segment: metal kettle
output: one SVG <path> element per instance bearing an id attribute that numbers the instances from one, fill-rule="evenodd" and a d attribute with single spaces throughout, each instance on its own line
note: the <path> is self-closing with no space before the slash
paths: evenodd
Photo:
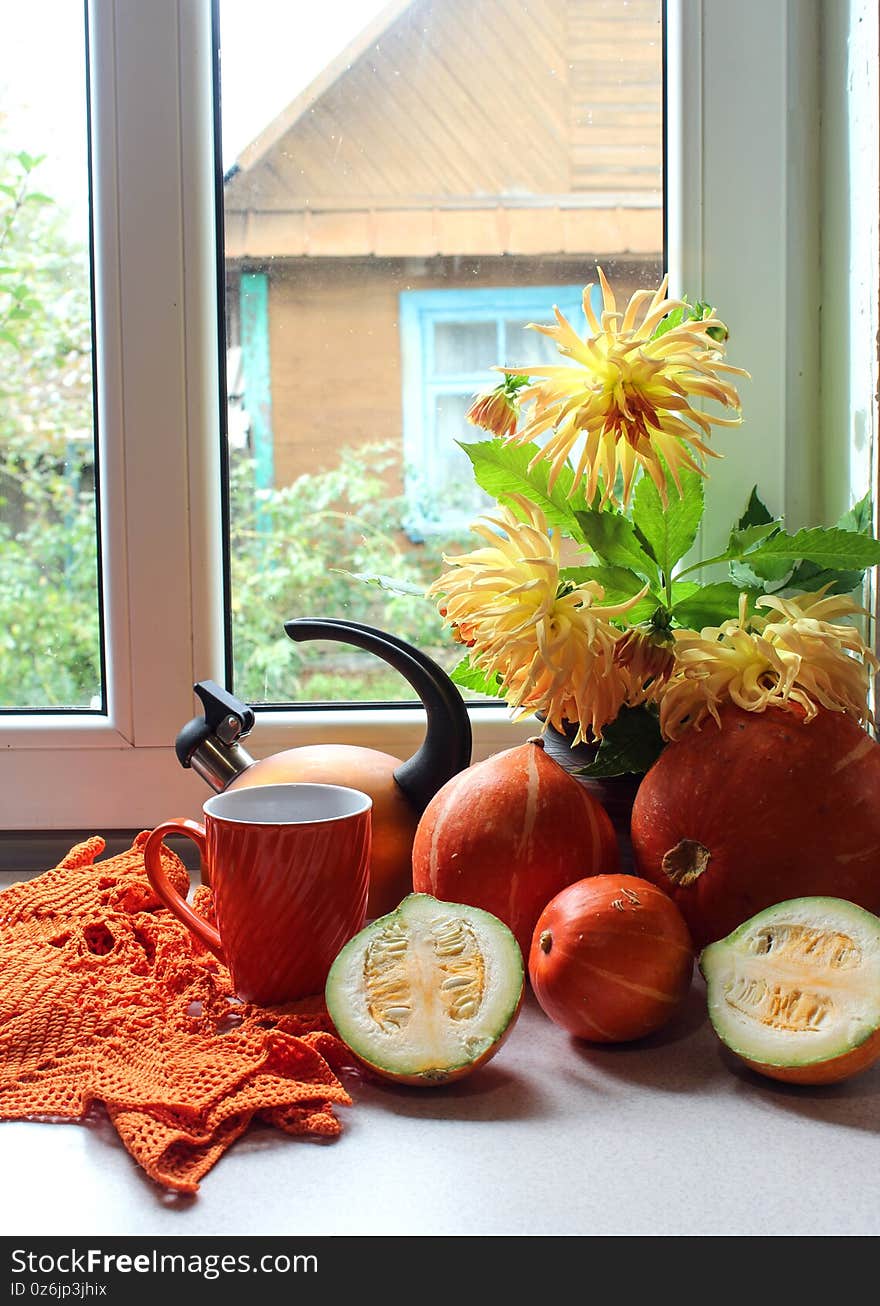
<path id="1" fill-rule="evenodd" d="M 416 753 L 406 761 L 378 750 L 343 744 L 302 745 L 256 761 L 241 744 L 256 724 L 254 710 L 210 679 L 193 686 L 205 710 L 182 728 L 176 738 L 176 752 L 181 765 L 194 769 L 218 792 L 231 787 L 297 781 L 342 784 L 368 793 L 373 801 L 373 843 L 368 914 L 373 917 L 394 909 L 411 888 L 411 847 L 419 817 L 431 798 L 446 781 L 470 764 L 472 744 L 470 720 L 459 691 L 442 668 L 423 652 L 393 635 L 356 622 L 304 618 L 287 621 L 283 629 L 295 642 L 325 638 L 367 650 L 395 668 L 416 692 L 426 712 L 426 736 Z"/>

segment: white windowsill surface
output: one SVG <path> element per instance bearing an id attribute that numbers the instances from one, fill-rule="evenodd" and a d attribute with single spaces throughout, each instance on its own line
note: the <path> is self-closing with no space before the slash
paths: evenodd
<path id="1" fill-rule="evenodd" d="M 182 1236 L 217 1235 L 556 1235 L 749 1236 L 876 1235 L 880 1230 L 880 1142 L 876 1130 L 880 1066 L 836 1088 L 799 1088 L 771 1083 L 733 1065 L 705 1020 L 704 987 L 697 975 L 687 1006 L 672 1026 L 640 1044 L 606 1049 L 577 1043 L 547 1020 L 529 995 L 516 1027 L 495 1059 L 472 1077 L 446 1089 L 417 1090 L 346 1077 L 355 1105 L 338 1109 L 344 1132 L 327 1145 L 290 1137 L 262 1125 L 243 1135 L 203 1180 L 197 1197 L 169 1196 L 153 1184 L 127 1154 L 101 1107 L 83 1124 L 1 1123 L 0 1135 L 4 1172 L 17 1176 L 0 1197 L 0 1226 L 5 1234 Z"/>

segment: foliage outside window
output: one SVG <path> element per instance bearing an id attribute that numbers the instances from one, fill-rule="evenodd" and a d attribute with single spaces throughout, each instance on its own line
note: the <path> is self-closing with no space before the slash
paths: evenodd
<path id="1" fill-rule="evenodd" d="M 102 687 L 96 546 L 97 537 L 92 426 L 92 346 L 86 251 L 70 241 L 59 204 L 40 189 L 40 160 L 23 150 L 0 152 L 0 489 L 0 707 L 100 707 Z"/>

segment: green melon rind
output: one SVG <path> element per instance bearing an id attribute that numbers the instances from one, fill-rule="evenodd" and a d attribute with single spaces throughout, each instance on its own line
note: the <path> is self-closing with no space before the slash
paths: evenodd
<path id="1" fill-rule="evenodd" d="M 522 952 L 513 933 L 500 919 L 481 908 L 443 901 L 423 893 L 414 893 L 405 898 L 395 910 L 371 922 L 342 948 L 331 966 L 325 986 L 325 999 L 328 1012 L 340 1038 L 360 1060 L 380 1073 L 384 1071 L 393 1075 L 418 1076 L 426 1082 L 442 1083 L 444 1079 L 477 1060 L 502 1040 L 519 1012 L 524 994 L 525 972 Z M 497 1029 L 486 1035 L 479 1046 L 471 1049 L 469 1055 L 447 1065 L 436 1075 L 422 1069 L 417 1061 L 398 1059 L 392 1066 L 376 1059 L 376 1048 L 367 1040 L 346 1006 L 344 990 L 349 968 L 355 959 L 362 957 L 372 935 L 379 934 L 388 923 L 396 918 L 406 919 L 408 909 L 428 902 L 451 914 L 457 913 L 490 931 L 501 959 L 504 974 L 510 977 L 510 996 Z"/>
<path id="2" fill-rule="evenodd" d="M 713 991 L 714 983 L 712 973 L 713 963 L 745 936 L 767 923 L 778 921 L 783 913 L 797 914 L 800 909 L 807 918 L 824 909 L 842 924 L 849 918 L 857 925 L 876 934 L 880 941 L 880 918 L 848 900 L 823 895 L 785 900 L 761 911 L 744 922 L 728 935 L 706 946 L 699 955 L 699 968 L 707 984 L 708 1014 L 715 1033 L 730 1050 L 745 1060 L 780 1069 L 798 1069 L 818 1065 L 830 1059 L 829 1053 L 814 1057 L 792 1056 L 777 1060 L 733 1040 L 720 1015 L 720 1001 Z M 871 1038 L 880 1024 L 880 996 L 878 996 L 876 1026 L 867 1025 L 861 1038 L 843 1042 L 835 1055 L 842 1056 L 855 1050 Z"/>

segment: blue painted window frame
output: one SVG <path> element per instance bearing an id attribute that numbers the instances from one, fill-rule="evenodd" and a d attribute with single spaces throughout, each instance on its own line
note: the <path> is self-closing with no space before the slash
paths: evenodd
<path id="1" fill-rule="evenodd" d="M 496 322 L 497 362 L 516 364 L 516 348 L 504 339 L 506 319 L 525 318 L 541 323 L 553 322 L 552 307 L 556 305 L 580 332 L 586 326 L 582 308 L 584 285 L 563 284 L 520 287 L 491 287 L 401 291 L 398 299 L 401 346 L 404 479 L 408 508 L 404 530 L 415 541 L 440 533 L 451 533 L 466 529 L 475 513 L 439 510 L 428 517 L 420 503 L 422 486 L 435 484 L 438 443 L 435 416 L 435 398 L 441 394 L 470 395 L 500 382 L 500 375 L 489 371 L 439 373 L 434 366 L 434 326 L 445 321 Z M 488 438 L 470 425 L 462 433 L 462 440 Z"/>

